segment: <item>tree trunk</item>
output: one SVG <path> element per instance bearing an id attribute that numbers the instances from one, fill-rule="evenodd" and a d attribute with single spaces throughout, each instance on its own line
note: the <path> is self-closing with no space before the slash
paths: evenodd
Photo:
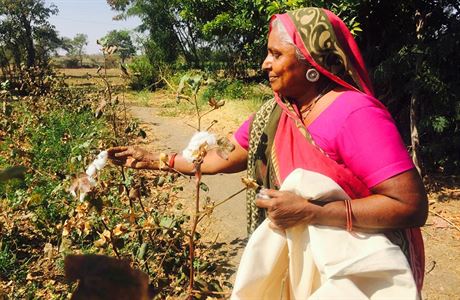
<path id="1" fill-rule="evenodd" d="M 33 38 L 33 34 L 30 22 L 27 18 L 27 16 L 23 14 L 20 18 L 21 18 L 21 22 L 25 32 L 25 37 L 24 35 L 26 49 L 27 53 L 27 67 L 33 67 L 35 64 L 36 52 L 34 47 Z"/>
<path id="2" fill-rule="evenodd" d="M 410 119 L 411 141 L 411 153 L 412 159 L 420 175 L 423 176 L 422 164 L 420 154 L 420 140 L 419 136 L 418 125 L 420 110 L 420 101 L 419 97 L 418 88 L 414 88 L 411 96 L 410 107 Z M 425 23 L 425 19 L 428 15 L 422 15 L 418 9 L 415 14 L 416 24 L 416 35 L 418 47 L 421 48 L 423 39 L 423 31 Z M 423 61 L 423 54 L 418 51 L 417 58 L 415 68 L 415 76 L 418 77 Z"/>
<path id="3" fill-rule="evenodd" d="M 422 175 L 421 164 L 419 157 L 420 157 L 419 152 L 420 142 L 418 128 L 417 126 L 418 122 L 419 106 L 418 94 L 414 91 L 411 97 L 410 106 L 410 119 L 411 141 L 411 156 L 414 163 L 420 175 Z"/>

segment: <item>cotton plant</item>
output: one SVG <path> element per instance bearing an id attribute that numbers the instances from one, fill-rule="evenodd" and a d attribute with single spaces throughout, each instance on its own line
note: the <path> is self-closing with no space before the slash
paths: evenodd
<path id="1" fill-rule="evenodd" d="M 191 163 L 204 157 L 203 152 L 217 145 L 217 140 L 215 135 L 206 131 L 198 131 L 193 135 L 186 148 L 182 152 L 183 157 L 186 161 Z"/>
<path id="2" fill-rule="evenodd" d="M 97 156 L 95 160 L 90 163 L 86 169 L 85 173 L 79 174 L 76 180 L 72 184 L 69 189 L 69 193 L 76 198 L 78 197 L 81 202 L 83 202 L 88 193 L 91 191 L 94 186 L 96 186 L 97 181 L 96 180 L 97 172 L 103 169 L 107 163 L 108 155 L 108 151 L 101 151 Z"/>

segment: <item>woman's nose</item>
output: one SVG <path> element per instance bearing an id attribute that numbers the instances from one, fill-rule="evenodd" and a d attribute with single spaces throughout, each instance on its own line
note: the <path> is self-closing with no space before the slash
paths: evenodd
<path id="1" fill-rule="evenodd" d="M 267 55 L 265 59 L 262 64 L 262 70 L 264 71 L 268 71 L 271 67 L 271 60 L 270 55 Z"/>

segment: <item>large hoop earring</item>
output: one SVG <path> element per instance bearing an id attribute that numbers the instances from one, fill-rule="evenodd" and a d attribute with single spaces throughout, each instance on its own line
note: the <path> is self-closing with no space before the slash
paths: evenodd
<path id="1" fill-rule="evenodd" d="M 320 74 L 316 69 L 312 68 L 311 68 L 307 70 L 306 75 L 306 79 L 310 82 L 317 82 L 319 80 Z"/>

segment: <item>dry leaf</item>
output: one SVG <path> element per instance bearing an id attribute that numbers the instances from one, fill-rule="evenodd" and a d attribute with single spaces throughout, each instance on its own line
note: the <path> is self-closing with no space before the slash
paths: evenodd
<path id="1" fill-rule="evenodd" d="M 127 229 L 125 224 L 121 223 L 117 225 L 116 225 L 113 231 L 113 235 L 115 236 L 119 236 L 127 232 Z"/>
<path id="2" fill-rule="evenodd" d="M 136 200 L 140 198 L 140 192 L 139 188 L 134 187 L 130 189 L 129 194 L 129 198 L 132 200 Z"/>
<path id="3" fill-rule="evenodd" d="M 104 99 L 102 99 L 99 103 L 97 108 L 95 112 L 95 116 L 96 118 L 100 118 L 102 116 L 103 110 L 107 104 L 107 101 Z"/>
<path id="4" fill-rule="evenodd" d="M 226 160 L 227 160 L 229 155 L 235 148 L 235 146 L 228 138 L 224 137 L 220 137 L 217 141 L 218 148 L 217 149 L 216 153 L 222 158 Z"/>
<path id="5" fill-rule="evenodd" d="M 208 103 L 212 108 L 217 109 L 225 105 L 225 100 L 222 100 L 218 101 L 214 98 L 211 98 L 208 102 Z"/>
<path id="6" fill-rule="evenodd" d="M 160 153 L 159 158 L 159 168 L 162 169 L 166 167 L 167 165 L 169 168 L 169 157 L 168 155 L 164 153 Z"/>
<path id="7" fill-rule="evenodd" d="M 85 194 L 89 193 L 94 185 L 94 184 L 93 180 L 89 178 L 89 176 L 85 173 L 80 173 L 77 177 L 72 183 L 68 190 L 75 198 L 79 194 Z"/>
<path id="8" fill-rule="evenodd" d="M 123 217 L 127 220 L 128 220 L 130 224 L 135 224 L 137 217 L 137 216 L 131 209 L 130 212 L 128 214 L 124 214 Z"/>

